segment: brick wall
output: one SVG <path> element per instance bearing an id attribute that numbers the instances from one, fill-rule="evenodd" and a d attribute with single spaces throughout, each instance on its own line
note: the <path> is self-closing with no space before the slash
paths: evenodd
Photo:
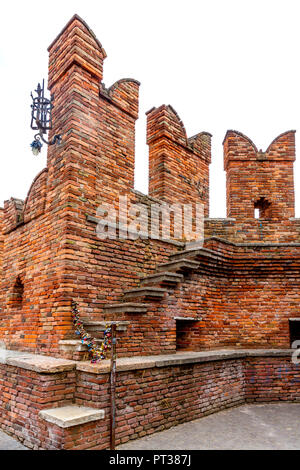
<path id="1" fill-rule="evenodd" d="M 122 300 L 124 291 L 139 287 L 141 277 L 155 272 L 158 265 L 184 249 L 184 244 L 150 238 L 102 240 L 96 234 L 97 210 L 102 203 L 110 203 L 117 213 L 119 208 L 118 195 L 126 196 L 132 205 L 142 202 L 148 211 L 152 202 L 203 203 L 207 218 L 210 152 L 210 134 L 204 132 L 188 139 L 183 123 L 172 107 L 163 105 L 148 112 L 147 140 L 149 145 L 150 197 L 133 191 L 135 131 L 135 122 L 138 116 L 139 81 L 127 78 L 119 80 L 108 88 L 102 82 L 105 51 L 84 21 L 75 15 L 49 47 L 49 91 L 54 94 L 53 129 L 49 135 L 62 134 L 62 144 L 48 147 L 47 168 L 36 177 L 24 202 L 13 198 L 6 202 L 0 216 L 3 231 L 0 241 L 0 262 L 2 257 L 0 328 L 0 339 L 10 348 L 60 355 L 59 340 L 75 338 L 71 315 L 71 300 L 77 300 L 81 316 L 93 320 L 124 320 L 129 322 L 126 331 L 119 334 L 119 355 L 159 354 L 184 349 L 203 349 L 226 346 L 243 347 L 289 347 L 288 316 L 298 317 L 299 289 L 299 245 L 300 222 L 294 219 L 293 165 L 295 148 L 293 131 L 279 135 L 265 152 L 258 151 L 250 139 L 235 131 L 228 131 L 224 143 L 225 164 L 227 175 L 228 219 L 206 220 L 206 248 L 211 250 L 195 256 L 200 267 L 187 275 L 159 301 L 147 302 L 147 314 L 118 313 L 114 316 L 102 310 L 108 305 Z M 254 219 L 254 207 L 262 197 L 272 205 L 261 207 L 266 216 L 258 220 Z M 177 317 L 189 317 L 191 322 L 178 323 Z M 256 242 L 266 247 L 243 245 Z M 215 235 L 226 240 L 216 240 Z"/>
<path id="2" fill-rule="evenodd" d="M 170 106 L 163 105 L 158 108 L 154 108 L 147 112 L 147 143 L 149 147 L 149 195 L 170 203 L 202 203 L 204 207 L 204 214 L 208 218 L 209 204 L 209 165 L 211 161 L 211 134 L 202 132 L 188 139 L 183 124 L 175 110 Z"/>
<path id="3" fill-rule="evenodd" d="M 245 361 L 245 380 L 246 386 L 245 391 L 246 401 L 251 402 L 294 401 L 300 401 L 300 390 L 299 386 L 300 382 L 299 369 L 299 365 L 293 365 L 289 359 L 267 358 L 250 358 Z"/>
<path id="4" fill-rule="evenodd" d="M 239 132 L 230 130 L 226 134 L 224 141 L 224 168 L 226 172 L 227 217 L 236 221 L 229 223 L 224 220 L 222 231 L 218 221 L 207 222 L 207 232 L 211 235 L 217 235 L 236 242 L 264 242 L 268 241 L 279 242 L 290 242 L 299 240 L 299 220 L 294 220 L 294 187 L 293 164 L 295 160 L 295 131 L 289 131 L 281 134 L 271 143 L 266 151 L 258 150 L 253 142 L 246 136 Z M 260 214 L 259 219 L 254 218 L 256 208 Z"/>
<path id="5" fill-rule="evenodd" d="M 174 249 L 174 245 L 154 240 L 135 240 L 98 241 L 94 224 L 87 222 L 87 215 L 96 216 L 97 207 L 105 201 L 118 207 L 118 194 L 127 194 L 132 203 L 141 201 L 133 191 L 135 130 L 134 125 L 138 115 L 138 81 L 130 79 L 120 80 L 107 89 L 101 81 L 105 51 L 83 20 L 75 16 L 66 26 L 49 48 L 49 89 L 56 99 L 53 114 L 54 129 L 49 134 L 50 140 L 57 133 L 63 134 L 62 145 L 48 147 L 47 168 L 39 174 L 32 184 L 25 202 L 13 199 L 5 203 L 4 212 L 3 270 L 1 280 L 2 306 L 0 322 L 0 336 L 8 347 L 59 354 L 58 343 L 61 338 L 73 337 L 74 333 L 70 312 L 71 299 L 79 300 L 82 314 L 93 317 L 101 313 L 103 304 L 119 297 L 124 287 L 136 287 L 140 275 L 154 270 L 157 263 L 163 262 Z M 24 292 L 21 309 L 15 309 L 10 300 L 14 295 L 14 284 L 19 277 L 24 285 Z"/>
<path id="6" fill-rule="evenodd" d="M 174 292 L 168 308 L 170 316 L 178 316 L 179 311 L 185 313 L 187 317 L 201 318 L 200 322 L 191 322 L 186 324 L 186 339 L 187 349 L 197 350 L 220 347 L 255 348 L 290 347 L 289 318 L 299 318 L 299 247 L 291 245 L 283 246 L 248 245 L 247 247 L 224 243 L 213 239 L 207 241 L 205 246 L 212 251 L 203 251 L 193 257 L 201 264 L 196 272 L 189 275 L 184 282 Z"/>
<path id="7" fill-rule="evenodd" d="M 119 371 L 117 375 L 116 392 L 116 445 L 140 437 L 234 406 L 247 402 L 294 401 L 300 401 L 299 389 L 300 375 L 299 365 L 292 364 L 291 359 L 286 357 L 256 357 L 244 358 L 241 354 L 240 358 L 151 368 L 136 370 Z M 109 374 L 101 372 L 101 368 L 95 373 L 84 371 L 84 367 L 79 367 L 76 374 L 72 371 L 53 374 L 44 374 L 26 370 L 12 366 L 1 366 L 0 385 L 0 423 L 3 430 L 15 436 L 31 449 L 109 449 L 109 414 L 110 410 L 109 393 Z M 63 429 L 54 424 L 47 423 L 37 415 L 40 410 L 69 404 L 72 399 L 76 404 L 105 409 L 105 419 L 95 422 Z"/>
<path id="8" fill-rule="evenodd" d="M 74 398 L 75 386 L 75 371 L 64 372 L 56 374 L 40 374 L 36 372 L 5 364 L 0 364 L 0 424 L 2 429 L 9 434 L 13 435 L 23 442 L 27 446 L 35 449 L 42 448 L 49 449 L 60 448 L 60 443 L 63 442 L 63 434 L 61 429 L 57 429 L 56 432 L 51 432 L 46 423 L 38 415 L 39 411 L 46 408 L 57 407 L 72 403 Z"/>

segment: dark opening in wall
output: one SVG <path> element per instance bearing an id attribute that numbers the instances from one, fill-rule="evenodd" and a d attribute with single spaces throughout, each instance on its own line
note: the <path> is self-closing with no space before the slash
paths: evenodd
<path id="1" fill-rule="evenodd" d="M 176 320 L 176 351 L 192 350 L 191 344 L 192 328 L 195 324 L 195 319 L 191 318 L 177 317 Z"/>
<path id="2" fill-rule="evenodd" d="M 11 294 L 9 300 L 9 306 L 15 309 L 22 309 L 23 298 L 24 290 L 24 286 L 19 276 L 18 276 L 15 283 Z"/>
<path id="3" fill-rule="evenodd" d="M 254 204 L 254 215 L 256 219 L 261 218 L 270 218 L 271 216 L 271 203 L 264 197 L 259 198 Z"/>
<path id="4" fill-rule="evenodd" d="M 294 341 L 299 341 L 300 343 L 300 318 L 298 319 L 291 319 L 289 320 L 290 334 L 290 344 L 292 348 L 292 346 Z M 300 344 L 295 347 L 300 348 Z"/>

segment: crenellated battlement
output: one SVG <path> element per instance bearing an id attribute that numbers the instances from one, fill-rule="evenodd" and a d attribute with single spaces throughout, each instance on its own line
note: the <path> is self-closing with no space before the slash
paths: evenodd
<path id="1" fill-rule="evenodd" d="M 172 270 L 179 263 L 169 260 L 175 250 L 189 248 L 194 242 L 203 243 L 203 234 L 189 240 L 188 235 L 195 234 L 196 207 L 201 206 L 201 222 L 207 238 L 223 239 L 220 250 L 224 251 L 224 243 L 296 243 L 300 241 L 300 223 L 294 217 L 293 163 L 295 159 L 295 131 L 286 132 L 275 138 L 265 152 L 260 151 L 249 138 L 237 131 L 229 130 L 224 139 L 224 164 L 227 174 L 227 203 L 228 217 L 224 219 L 209 219 L 209 167 L 211 160 L 211 134 L 204 131 L 188 138 L 184 123 L 171 105 L 162 105 L 147 112 L 147 143 L 149 147 L 149 196 L 134 192 L 135 146 L 135 123 L 138 118 L 140 82 L 131 78 L 122 78 L 107 88 L 102 80 L 105 50 L 90 28 L 78 15 L 74 15 L 49 47 L 49 91 L 54 95 L 53 126 L 48 139 L 62 133 L 62 144 L 49 146 L 46 168 L 36 176 L 24 201 L 11 198 L 0 212 L 2 231 L 0 247 L 2 261 L 1 305 L 3 317 L 0 323 L 0 338 L 5 340 L 9 347 L 61 354 L 60 341 L 73 340 L 74 333 L 70 315 L 71 300 L 77 300 L 85 316 L 93 320 L 106 320 L 107 305 L 119 304 L 126 289 L 128 299 L 152 295 L 157 299 L 164 296 L 164 289 L 151 284 L 159 281 L 174 284 L 197 262 L 183 259 L 178 273 L 160 273 L 160 265 Z M 126 334 L 145 338 L 146 353 L 155 352 L 158 344 L 167 352 L 176 348 L 176 321 L 165 316 L 164 321 L 168 322 L 169 333 L 165 334 L 163 325 L 153 340 L 147 337 L 152 318 L 132 323 Z M 118 239 L 100 239 L 97 233 L 98 208 L 110 204 L 113 216 L 107 227 L 118 234 Z M 182 219 L 170 213 L 162 222 L 162 207 L 184 206 L 193 207 L 190 213 L 181 212 Z M 128 230 L 122 226 L 124 196 L 131 207 Z M 140 340 L 129 345 L 133 354 L 140 354 Z M 191 217 L 189 231 L 180 231 L 182 221 Z M 134 220 L 140 226 L 140 236 L 132 237 Z M 120 341 L 120 348 L 124 353 L 126 347 L 125 336 Z M 149 221 L 149 213 L 155 219 L 158 229 Z M 140 282 L 147 282 L 147 275 L 151 286 L 144 287 Z M 216 274 L 215 265 L 206 271 Z M 255 219 L 255 210 L 260 210 L 259 218 Z M 130 323 L 122 309 L 123 320 Z M 202 287 L 206 292 L 207 286 L 204 278 Z M 187 311 L 193 309 L 187 300 Z M 171 232 L 164 231 L 168 223 Z M 145 311 L 140 305 L 135 311 Z"/>
<path id="2" fill-rule="evenodd" d="M 163 105 L 158 108 L 153 108 L 147 112 L 147 143 L 149 147 L 149 195 L 171 203 L 203 203 L 205 215 L 208 216 L 209 208 L 209 165 L 211 161 L 211 134 L 203 132 L 188 138 L 183 124 L 177 113 L 172 106 Z"/>
<path id="3" fill-rule="evenodd" d="M 139 90 L 140 82 L 136 80 L 128 78 L 124 78 L 117 81 L 107 89 L 104 84 L 105 83 L 101 83 L 100 96 L 105 98 L 123 111 L 129 114 L 134 120 L 138 119 L 139 103 Z"/>
<path id="4" fill-rule="evenodd" d="M 49 69 L 48 86 L 50 91 L 56 83 L 72 66 L 77 65 L 101 81 L 103 76 L 103 62 L 107 55 L 101 44 L 92 31 L 82 18 L 75 14 L 70 20 L 48 48 L 49 56 Z"/>
<path id="5" fill-rule="evenodd" d="M 49 47 L 49 90 L 54 97 L 53 126 L 48 138 L 61 133 L 62 143 L 48 147 L 47 167 L 34 178 L 25 201 L 11 197 L 0 211 L 0 425 L 35 449 L 107 449 L 110 428 L 109 361 L 90 364 L 89 352 L 98 358 L 106 352 L 107 341 L 100 350 L 107 324 L 115 323 L 118 379 L 116 385 L 116 444 L 207 413 L 251 400 L 299 400 L 299 370 L 289 356 L 295 340 L 300 342 L 300 220 L 294 219 L 294 194 L 293 163 L 295 159 L 295 131 L 289 131 L 277 136 L 264 153 L 241 132 L 229 130 L 224 139 L 224 164 L 227 176 L 227 219 L 209 219 L 209 167 L 211 160 L 211 134 L 205 131 L 188 138 L 183 122 L 171 105 L 162 105 L 147 112 L 147 143 L 149 147 L 149 196 L 134 190 L 135 147 L 135 123 L 138 118 L 140 82 L 124 77 L 107 88 L 102 81 L 105 51 L 93 32 L 78 15 L 74 15 Z"/>
<path id="6" fill-rule="evenodd" d="M 254 218 L 256 208 L 260 219 L 281 220 L 294 217 L 294 184 L 293 163 L 295 159 L 295 131 L 287 131 L 274 139 L 265 152 L 258 150 L 252 141 L 240 132 L 230 130 L 226 134 L 224 141 L 224 167 L 226 171 L 227 183 L 227 217 L 234 217 L 238 220 Z"/>

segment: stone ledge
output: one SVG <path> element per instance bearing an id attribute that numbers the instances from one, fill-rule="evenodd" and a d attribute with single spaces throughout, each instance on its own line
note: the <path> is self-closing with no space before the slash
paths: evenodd
<path id="1" fill-rule="evenodd" d="M 46 373 L 51 374 L 59 372 L 68 371 L 75 369 L 77 362 L 64 359 L 61 359 L 48 356 L 37 355 L 20 351 L 8 350 L 0 349 L 0 363 L 10 365 L 40 373 Z"/>
<path id="2" fill-rule="evenodd" d="M 232 359 L 240 359 L 248 357 L 291 357 L 293 350 L 291 349 L 252 349 L 226 350 L 216 350 L 196 352 L 186 352 L 163 355 L 128 357 L 117 359 L 116 366 L 117 371 L 137 370 L 150 368 L 172 366 L 223 360 Z M 80 371 L 98 374 L 104 374 L 110 372 L 110 360 L 103 360 L 102 362 L 93 364 L 86 361 L 77 363 L 76 369 Z"/>
<path id="3" fill-rule="evenodd" d="M 215 240 L 220 242 L 226 244 L 238 247 L 262 247 L 260 248 L 269 247 L 295 247 L 293 246 L 299 247 L 300 243 L 296 242 L 288 242 L 290 243 L 284 242 L 280 243 L 270 242 L 263 242 L 243 243 L 239 243 L 231 241 L 228 240 L 221 237 L 216 236 L 212 235 L 214 236 L 206 237 L 204 241 L 205 242 L 211 240 Z"/>
<path id="4" fill-rule="evenodd" d="M 141 369 L 179 365 L 214 361 L 230 359 L 237 359 L 249 357 L 290 357 L 295 350 L 293 349 L 238 349 L 232 350 L 224 349 L 195 352 L 189 351 L 162 355 L 126 357 L 117 359 L 117 371 L 137 370 Z M 104 360 L 99 363 L 92 364 L 90 361 L 74 361 L 63 359 L 54 358 L 49 356 L 36 355 L 24 352 L 18 351 L 0 349 L 0 364 L 6 364 L 41 373 L 55 373 L 77 369 L 78 371 L 89 372 L 99 374 L 104 374 L 110 372 L 110 360 Z"/>
<path id="5" fill-rule="evenodd" d="M 88 350 L 87 346 L 83 344 L 82 344 L 81 340 L 71 339 L 67 340 L 60 340 L 58 343 L 60 350 L 64 352 L 87 352 Z"/>
<path id="6" fill-rule="evenodd" d="M 75 405 L 70 405 L 62 407 L 43 410 L 39 412 L 39 416 L 46 421 L 56 425 L 62 428 L 67 428 L 78 425 L 102 419 L 106 416 L 104 410 L 86 407 Z"/>
<path id="7" fill-rule="evenodd" d="M 187 317 L 177 316 L 173 318 L 175 319 L 173 320 L 180 321 L 193 321 L 195 322 L 202 321 L 202 317 L 195 318 L 193 317 Z"/>

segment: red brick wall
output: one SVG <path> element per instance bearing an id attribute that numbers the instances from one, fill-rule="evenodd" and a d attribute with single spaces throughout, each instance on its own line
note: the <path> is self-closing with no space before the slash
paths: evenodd
<path id="1" fill-rule="evenodd" d="M 47 167 L 34 181 L 24 205 L 21 201 L 11 200 L 5 204 L 4 222 L 5 234 L 3 247 L 4 259 L 1 289 L 3 295 L 0 322 L 0 338 L 5 340 L 7 347 L 40 351 L 46 353 L 59 354 L 57 343 L 61 338 L 74 336 L 70 307 L 72 298 L 78 300 L 83 315 L 94 317 L 101 313 L 104 304 L 119 297 L 123 289 L 136 286 L 140 275 L 154 270 L 157 263 L 163 262 L 174 249 L 174 245 L 156 241 L 99 241 L 96 235 L 95 225 L 87 221 L 87 214 L 95 216 L 97 207 L 103 202 L 110 202 L 116 206 L 119 194 L 127 193 L 133 202 L 139 202 L 139 197 L 132 192 L 134 171 L 134 124 L 138 114 L 138 82 L 131 79 L 120 80 L 107 90 L 101 82 L 105 52 L 83 21 L 75 16 L 64 29 L 49 48 L 49 88 L 55 99 L 53 114 L 54 127 L 49 138 L 58 133 L 63 134 L 62 145 L 49 146 Z M 15 282 L 19 276 L 24 286 L 22 309 L 15 310 L 10 302 Z"/>
<path id="2" fill-rule="evenodd" d="M 227 179 L 227 217 L 246 218 L 254 218 L 254 205 L 261 197 L 265 197 L 271 204 L 266 211 L 266 218 L 287 219 L 294 216 L 294 196 L 293 163 L 295 159 L 295 131 L 290 131 L 280 135 L 271 143 L 266 152 L 258 151 L 254 144 L 245 136 L 235 131 L 228 131 L 224 140 L 224 163 Z"/>
<path id="3" fill-rule="evenodd" d="M 3 244 L 3 258 L 1 284 L 1 304 L 0 333 L 1 339 L 5 340 L 11 348 L 38 349 L 51 349 L 51 338 L 53 334 L 58 336 L 63 335 L 64 325 L 63 300 L 60 295 L 62 272 L 63 230 L 63 222 L 59 212 L 50 210 L 26 223 L 21 223 L 18 227 L 5 234 Z M 14 295 L 14 286 L 19 276 L 24 286 L 22 309 L 15 310 L 11 300 Z"/>
<path id="4" fill-rule="evenodd" d="M 170 203 L 192 203 L 201 202 L 204 206 L 204 213 L 208 218 L 209 204 L 209 165 L 211 161 L 211 135 L 204 131 L 188 139 L 183 124 L 176 112 L 171 106 L 162 105 L 158 108 L 151 109 L 147 114 L 147 142 L 149 146 L 149 195 Z"/>
<path id="5" fill-rule="evenodd" d="M 299 247 L 268 247 L 259 255 L 257 247 L 249 248 L 211 240 L 206 243 L 220 258 L 200 256 L 201 265 L 197 273 L 191 274 L 160 301 L 149 302 L 148 314 L 103 315 L 103 306 L 122 299 L 123 290 L 138 287 L 140 277 L 154 272 L 158 264 L 168 261 L 169 256 L 183 246 L 152 239 L 101 240 L 97 237 L 95 223 L 91 222 L 102 202 L 110 203 L 118 210 L 118 195 L 127 195 L 131 204 L 143 202 L 148 208 L 152 199 L 133 190 L 135 125 L 138 114 L 138 99 L 139 83 L 132 79 L 122 79 L 107 89 L 101 81 L 106 54 L 102 46 L 82 20 L 75 15 L 49 48 L 49 90 L 54 94 L 53 129 L 49 135 L 62 134 L 62 144 L 49 146 L 47 166 L 34 180 L 25 202 L 14 199 L 6 201 L 2 217 L 2 256 L 0 338 L 10 348 L 31 350 L 56 355 L 61 355 L 58 345 L 60 339 L 75 337 L 71 316 L 71 300 L 77 300 L 81 316 L 97 320 L 126 320 L 130 322 L 127 331 L 119 335 L 119 355 L 159 354 L 176 350 L 176 317 L 184 316 L 199 320 L 181 328 L 183 347 L 199 349 L 225 346 L 288 346 L 288 316 L 298 316 L 299 288 Z M 278 137 L 263 155 L 245 136 L 229 130 L 224 143 L 226 168 L 228 173 L 228 200 L 230 220 L 206 222 L 207 235 L 217 235 L 236 241 L 299 241 L 300 223 L 287 219 L 293 215 L 293 190 L 294 132 L 288 132 Z M 168 202 L 203 202 L 207 216 L 210 152 L 210 135 L 204 132 L 188 139 L 184 127 L 175 111 L 169 106 L 161 106 L 148 112 L 147 140 L 150 154 L 150 194 Z M 269 220 L 253 220 L 254 202 L 263 195 L 272 202 Z M 16 307 L 14 286 L 17 280 L 24 285 L 23 302 Z"/>
<path id="6" fill-rule="evenodd" d="M 300 401 L 299 391 L 300 373 L 299 365 L 292 364 L 291 359 L 282 357 L 253 357 L 245 359 L 232 359 L 176 366 L 160 367 L 141 370 L 118 372 L 116 388 L 116 445 L 171 427 L 248 401 Z M 0 385 L 0 423 L 3 430 L 15 436 L 31 448 L 58 449 L 64 448 L 75 449 L 109 449 L 109 374 L 94 374 L 77 370 L 76 379 L 74 372 L 62 372 L 58 374 L 40 374 L 10 366 L 1 366 Z M 69 428 L 64 430 L 53 424 L 47 423 L 37 416 L 40 410 L 68 404 L 73 399 L 77 404 L 105 409 L 105 419 L 95 422 Z"/>
<path id="7" fill-rule="evenodd" d="M 190 365 L 174 367 L 167 367 L 137 371 L 131 371 L 118 374 L 116 393 L 117 401 L 116 424 L 116 444 L 147 435 L 193 419 L 212 413 L 221 409 L 243 403 L 244 386 L 243 367 L 242 362 L 228 361 L 197 365 Z M 80 373 L 78 377 L 77 403 L 89 402 L 90 406 L 95 406 L 100 400 L 109 417 L 109 394 L 102 394 L 104 376 L 96 379 L 89 373 Z M 105 384 L 108 388 L 108 377 Z M 107 418 L 107 427 L 110 422 Z M 89 386 L 93 383 L 93 389 Z"/>
<path id="8" fill-rule="evenodd" d="M 290 348 L 289 325 L 289 318 L 294 317 L 299 318 L 299 287 L 300 283 L 299 270 L 299 246 L 256 246 L 239 247 L 212 240 L 207 242 L 205 246 L 210 249 L 214 249 L 213 253 L 201 254 L 195 258 L 199 261 L 200 266 L 196 272 L 192 274 L 175 290 L 166 309 L 170 317 L 179 316 L 184 316 L 196 318 L 201 317 L 201 321 L 186 323 L 186 340 L 188 344 L 187 349 L 197 350 L 222 347 L 273 348 Z"/>
<path id="9" fill-rule="evenodd" d="M 291 364 L 290 359 L 266 358 L 248 358 L 245 362 L 245 375 L 246 383 L 245 396 L 247 401 L 253 402 L 291 401 L 300 401 L 300 366 Z"/>
<path id="10" fill-rule="evenodd" d="M 58 429 L 53 433 L 45 421 L 38 417 L 38 414 L 41 409 L 63 406 L 72 403 L 74 398 L 75 386 L 75 371 L 65 372 L 54 374 L 41 374 L 13 366 L 0 364 L 0 424 L 2 429 L 9 434 L 13 435 L 23 442 L 28 447 L 36 449 L 41 448 L 50 449 L 59 448 L 63 439 L 62 429 Z"/>
<path id="11" fill-rule="evenodd" d="M 215 236 L 236 243 L 299 243 L 300 239 L 300 219 L 293 218 L 280 220 L 276 219 L 243 219 L 225 218 L 223 219 L 206 219 L 204 223 L 205 237 Z"/>

